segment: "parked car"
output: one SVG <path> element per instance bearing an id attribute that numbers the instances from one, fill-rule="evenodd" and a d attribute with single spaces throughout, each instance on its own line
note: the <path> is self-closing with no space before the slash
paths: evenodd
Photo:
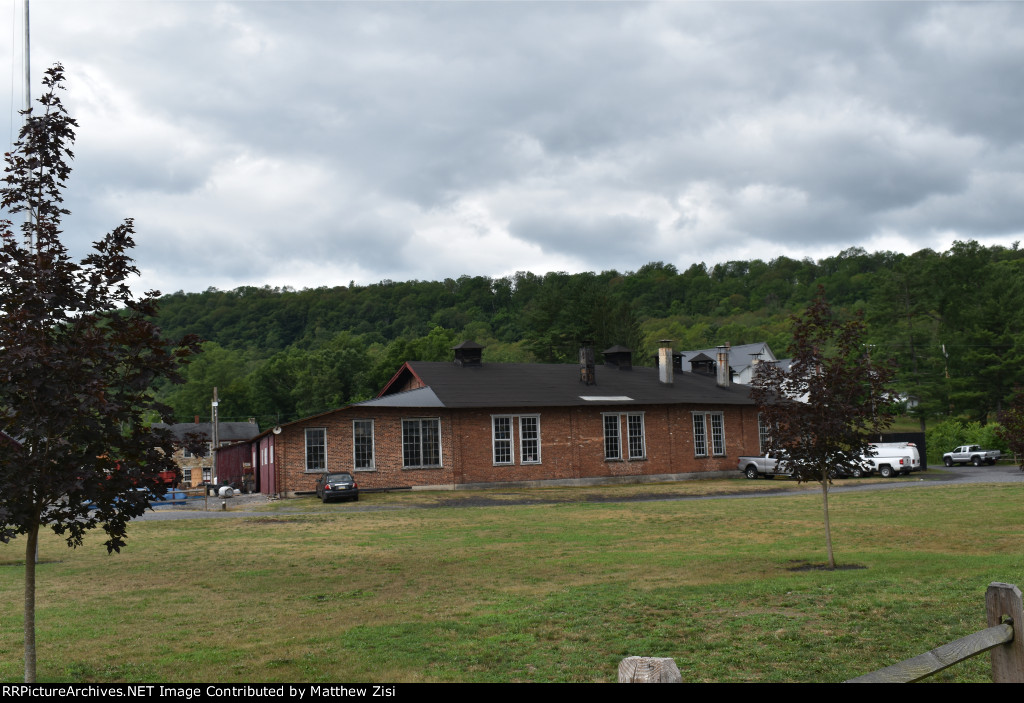
<path id="1" fill-rule="evenodd" d="M 351 499 L 358 502 L 359 496 L 358 484 L 349 472 L 337 472 L 335 473 L 325 473 L 318 478 L 316 485 L 316 495 L 325 503 L 335 500 Z"/>

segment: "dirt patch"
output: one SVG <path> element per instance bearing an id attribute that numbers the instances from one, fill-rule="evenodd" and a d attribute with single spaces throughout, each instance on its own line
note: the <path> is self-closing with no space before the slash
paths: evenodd
<path id="1" fill-rule="evenodd" d="M 278 523 L 291 524 L 313 522 L 313 519 L 305 517 L 257 517 L 244 519 L 246 523 L 261 524 L 273 524 Z"/>
<path id="2" fill-rule="evenodd" d="M 812 571 L 835 571 L 858 570 L 868 569 L 866 565 L 853 564 L 837 564 L 834 568 L 830 568 L 827 564 L 812 563 L 804 561 L 793 561 L 791 566 L 787 567 L 787 571 L 799 572 Z"/>
<path id="3" fill-rule="evenodd" d="M 479 496 L 471 497 L 457 497 L 441 499 L 432 504 L 421 504 L 420 507 L 481 507 L 535 505 L 559 503 L 568 501 L 548 499 L 498 499 Z"/>

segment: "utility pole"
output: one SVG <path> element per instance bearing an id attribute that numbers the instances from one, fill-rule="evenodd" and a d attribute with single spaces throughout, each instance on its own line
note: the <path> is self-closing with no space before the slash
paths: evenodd
<path id="1" fill-rule="evenodd" d="M 212 465 L 212 474 L 211 479 L 214 486 L 218 484 L 217 456 L 216 449 L 219 445 L 218 397 L 217 389 L 215 386 L 213 390 L 212 411 L 212 443 L 211 447 Z"/>

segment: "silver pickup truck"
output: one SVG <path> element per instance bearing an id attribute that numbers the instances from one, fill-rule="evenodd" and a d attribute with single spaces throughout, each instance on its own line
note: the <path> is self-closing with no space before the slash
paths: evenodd
<path id="1" fill-rule="evenodd" d="M 793 471 L 786 469 L 782 469 L 778 467 L 778 458 L 776 454 L 770 453 L 763 457 L 740 457 L 738 461 L 738 470 L 742 473 L 749 479 L 756 479 L 762 476 L 769 478 L 776 476 L 791 476 Z"/>
<path id="2" fill-rule="evenodd" d="M 955 464 L 965 464 L 970 463 L 974 466 L 980 466 L 983 464 L 993 465 L 1001 457 L 1001 452 L 997 450 L 986 450 L 981 448 L 980 445 L 962 445 L 950 452 L 944 453 L 943 458 L 944 465 L 949 467 Z"/>

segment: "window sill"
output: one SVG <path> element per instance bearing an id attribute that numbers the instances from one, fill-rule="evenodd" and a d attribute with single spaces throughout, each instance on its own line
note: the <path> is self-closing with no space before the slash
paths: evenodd
<path id="1" fill-rule="evenodd" d="M 402 467 L 402 471 L 413 470 L 439 470 L 445 467 L 438 465 L 434 466 L 406 466 Z"/>

